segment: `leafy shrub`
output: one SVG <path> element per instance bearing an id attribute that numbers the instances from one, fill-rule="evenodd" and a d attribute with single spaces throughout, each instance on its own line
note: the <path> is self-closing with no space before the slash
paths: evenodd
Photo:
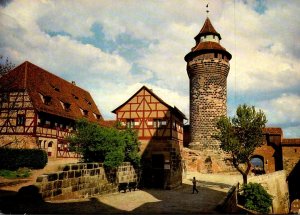
<path id="1" fill-rule="evenodd" d="M 43 150 L 37 149 L 22 149 L 4 148 L 0 148 L 0 169 L 16 170 L 21 167 L 26 167 L 34 169 L 41 169 L 45 167 L 48 161 L 47 153 Z"/>
<path id="2" fill-rule="evenodd" d="M 245 208 L 256 211 L 262 213 L 268 213 L 270 210 L 271 205 L 272 207 L 272 196 L 269 194 L 267 192 L 261 184 L 255 183 L 249 183 L 245 185 L 244 185 L 242 189 L 243 189 L 243 195 L 245 199 Z"/>

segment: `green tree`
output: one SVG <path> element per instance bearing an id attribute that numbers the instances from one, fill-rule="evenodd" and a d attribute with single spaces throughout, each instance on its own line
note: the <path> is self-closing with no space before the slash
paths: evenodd
<path id="1" fill-rule="evenodd" d="M 91 123 L 84 119 L 80 119 L 76 123 L 77 132 L 72 136 L 68 138 L 70 145 L 71 150 L 76 152 L 82 155 L 83 160 L 86 162 L 103 162 L 106 167 L 110 168 L 114 168 L 118 166 L 125 161 L 131 162 L 135 166 L 140 166 L 140 157 L 138 153 L 138 147 L 139 143 L 137 135 L 134 131 L 130 130 L 118 130 L 115 128 L 102 127 L 95 123 Z"/>
<path id="2" fill-rule="evenodd" d="M 215 136 L 221 143 L 220 148 L 231 155 L 233 166 L 243 175 L 243 183 L 247 185 L 247 177 L 251 167 L 250 159 L 255 149 L 263 144 L 263 139 L 262 130 L 267 122 L 265 114 L 260 110 L 256 111 L 254 106 L 248 106 L 245 104 L 243 105 L 239 105 L 236 112 L 236 116 L 232 118 L 224 116 L 220 118 L 217 123 L 217 127 L 219 131 Z"/>
<path id="3" fill-rule="evenodd" d="M 15 66 L 7 57 L 4 61 L 4 57 L 0 54 L 0 77 L 4 75 L 14 68 Z"/>
<path id="4" fill-rule="evenodd" d="M 261 184 L 255 183 L 251 183 L 244 185 L 242 189 L 243 191 L 243 195 L 245 199 L 245 208 L 252 210 L 254 210 L 261 213 L 268 213 L 270 212 L 270 208 L 272 205 L 272 196 L 269 194 L 268 193 Z"/>

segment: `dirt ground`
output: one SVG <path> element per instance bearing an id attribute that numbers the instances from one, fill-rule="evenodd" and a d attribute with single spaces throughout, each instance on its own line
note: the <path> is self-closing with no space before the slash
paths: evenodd
<path id="1" fill-rule="evenodd" d="M 27 201 L 24 198 L 18 199 L 15 194 L 22 186 L 26 186 L 34 183 L 37 176 L 45 172 L 45 169 L 41 171 L 35 171 L 33 175 L 28 179 L 23 179 L 24 183 L 14 184 L 10 184 L 0 178 L 0 214 L 3 213 L 52 214 L 99 214 L 104 213 L 109 214 L 116 213 L 153 214 L 159 214 L 163 213 L 167 214 L 210 213 L 217 213 L 216 207 L 226 196 L 227 192 L 232 185 L 243 179 L 239 175 L 217 174 L 202 174 L 195 172 L 188 172 L 186 176 L 183 180 L 182 186 L 173 190 L 145 189 L 124 193 L 116 193 L 93 197 L 88 199 L 83 199 L 47 202 L 39 201 Z M 196 177 L 197 181 L 198 194 L 192 194 L 192 177 Z M 49 171 L 55 170 L 60 164 L 56 163 L 47 167 L 46 170 Z"/>

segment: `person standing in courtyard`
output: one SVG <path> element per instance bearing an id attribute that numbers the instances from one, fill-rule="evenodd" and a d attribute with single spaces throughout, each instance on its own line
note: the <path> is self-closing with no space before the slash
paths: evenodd
<path id="1" fill-rule="evenodd" d="M 196 187 L 197 180 L 196 182 L 196 180 L 194 176 L 192 181 L 193 185 L 193 195 L 196 190 L 197 194 L 198 194 L 199 191 L 198 190 Z"/>

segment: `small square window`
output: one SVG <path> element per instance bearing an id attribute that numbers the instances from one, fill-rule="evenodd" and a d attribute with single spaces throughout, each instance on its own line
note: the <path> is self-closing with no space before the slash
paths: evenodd
<path id="1" fill-rule="evenodd" d="M 19 126 L 24 126 L 25 124 L 26 119 L 24 114 L 18 114 L 17 117 L 16 125 Z"/>

